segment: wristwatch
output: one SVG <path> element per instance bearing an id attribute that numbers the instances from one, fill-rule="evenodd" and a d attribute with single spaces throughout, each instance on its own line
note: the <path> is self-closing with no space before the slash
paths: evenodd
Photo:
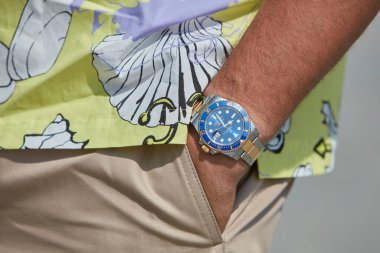
<path id="1" fill-rule="evenodd" d="M 242 106 L 235 102 L 226 99 L 216 95 L 209 96 L 200 96 L 193 106 L 193 110 L 191 118 L 191 122 L 201 137 L 199 141 L 203 151 L 212 154 L 221 153 L 237 160 L 242 159 L 250 165 L 254 163 L 260 154 L 266 149 L 259 138 L 259 133 L 252 120 Z"/>

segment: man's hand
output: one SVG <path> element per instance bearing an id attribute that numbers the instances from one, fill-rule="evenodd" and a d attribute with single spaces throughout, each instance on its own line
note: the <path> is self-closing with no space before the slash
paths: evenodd
<path id="1" fill-rule="evenodd" d="M 241 178 L 249 169 L 249 165 L 242 160 L 237 161 L 229 157 L 219 154 L 212 155 L 204 153 L 201 149 L 199 143 L 199 135 L 193 127 L 189 125 L 189 132 L 187 145 L 196 170 L 216 219 L 221 231 L 223 231 L 231 213 L 235 199 L 237 185 Z"/>
<path id="2" fill-rule="evenodd" d="M 236 102 L 243 106 L 251 117 L 259 131 L 261 140 L 265 144 L 272 138 L 301 101 L 337 62 L 364 30 L 379 11 L 380 5 L 380 0 L 315 0 L 311 1 L 297 0 L 280 1 L 276 0 L 264 0 L 262 7 L 227 61 L 205 91 L 205 96 L 213 93 Z M 188 147 L 209 201 L 221 229 L 223 230 L 230 214 L 235 197 L 237 183 L 248 167 L 243 161 L 237 161 L 222 155 L 203 154 L 198 143 L 199 136 L 191 126 L 188 141 Z"/>

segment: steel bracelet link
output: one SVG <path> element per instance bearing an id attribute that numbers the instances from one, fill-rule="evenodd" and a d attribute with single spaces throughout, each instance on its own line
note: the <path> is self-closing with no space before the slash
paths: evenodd
<path id="1" fill-rule="evenodd" d="M 244 141 L 241 140 L 240 148 L 230 152 L 220 152 L 231 157 L 237 159 L 241 158 L 251 166 L 256 161 L 258 157 L 265 149 L 264 145 L 263 145 L 258 137 L 259 135 L 257 128 L 254 125 L 251 118 L 248 116 L 250 127 L 250 131 L 248 135 Z M 222 104 L 226 99 L 220 97 L 215 95 L 209 96 L 202 96 L 197 99 L 193 106 L 193 111 L 191 117 L 191 121 L 194 126 L 199 133 L 201 131 L 198 127 L 198 123 L 202 114 L 208 106 L 212 106 L 213 102 L 214 103 L 218 104 L 218 102 Z M 209 146 L 209 141 L 204 141 L 200 137 L 200 143 L 202 146 L 202 150 L 208 153 L 217 153 L 218 151 Z M 232 105 L 237 103 L 231 102 Z"/>

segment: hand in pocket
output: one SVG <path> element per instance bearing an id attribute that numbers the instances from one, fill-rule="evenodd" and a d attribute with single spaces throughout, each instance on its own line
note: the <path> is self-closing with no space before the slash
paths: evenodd
<path id="1" fill-rule="evenodd" d="M 192 126 L 189 126 L 189 133 L 187 146 L 202 185 L 211 207 L 217 222 L 221 231 L 224 231 L 226 225 L 232 211 L 235 199 L 237 184 L 250 167 L 242 160 L 236 160 L 221 154 L 217 154 L 213 155 L 204 153 L 199 144 L 199 135 Z"/>

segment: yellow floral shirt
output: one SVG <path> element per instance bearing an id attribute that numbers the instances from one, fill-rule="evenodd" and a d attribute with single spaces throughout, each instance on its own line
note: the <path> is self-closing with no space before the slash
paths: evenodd
<path id="1" fill-rule="evenodd" d="M 1 149 L 82 149 L 116 147 L 150 144 L 185 144 L 187 131 L 195 95 L 202 92 L 237 44 L 259 9 L 259 0 L 116 0 L 112 1 L 100 0 L 87 1 L 83 0 L 2 0 L 0 4 L 2 11 L 0 22 L 0 143 Z M 270 143 L 267 151 L 257 160 L 261 178 L 297 177 L 323 174 L 332 170 L 336 148 L 337 124 L 344 66 L 342 60 L 310 94 L 288 120 L 281 130 Z"/>

